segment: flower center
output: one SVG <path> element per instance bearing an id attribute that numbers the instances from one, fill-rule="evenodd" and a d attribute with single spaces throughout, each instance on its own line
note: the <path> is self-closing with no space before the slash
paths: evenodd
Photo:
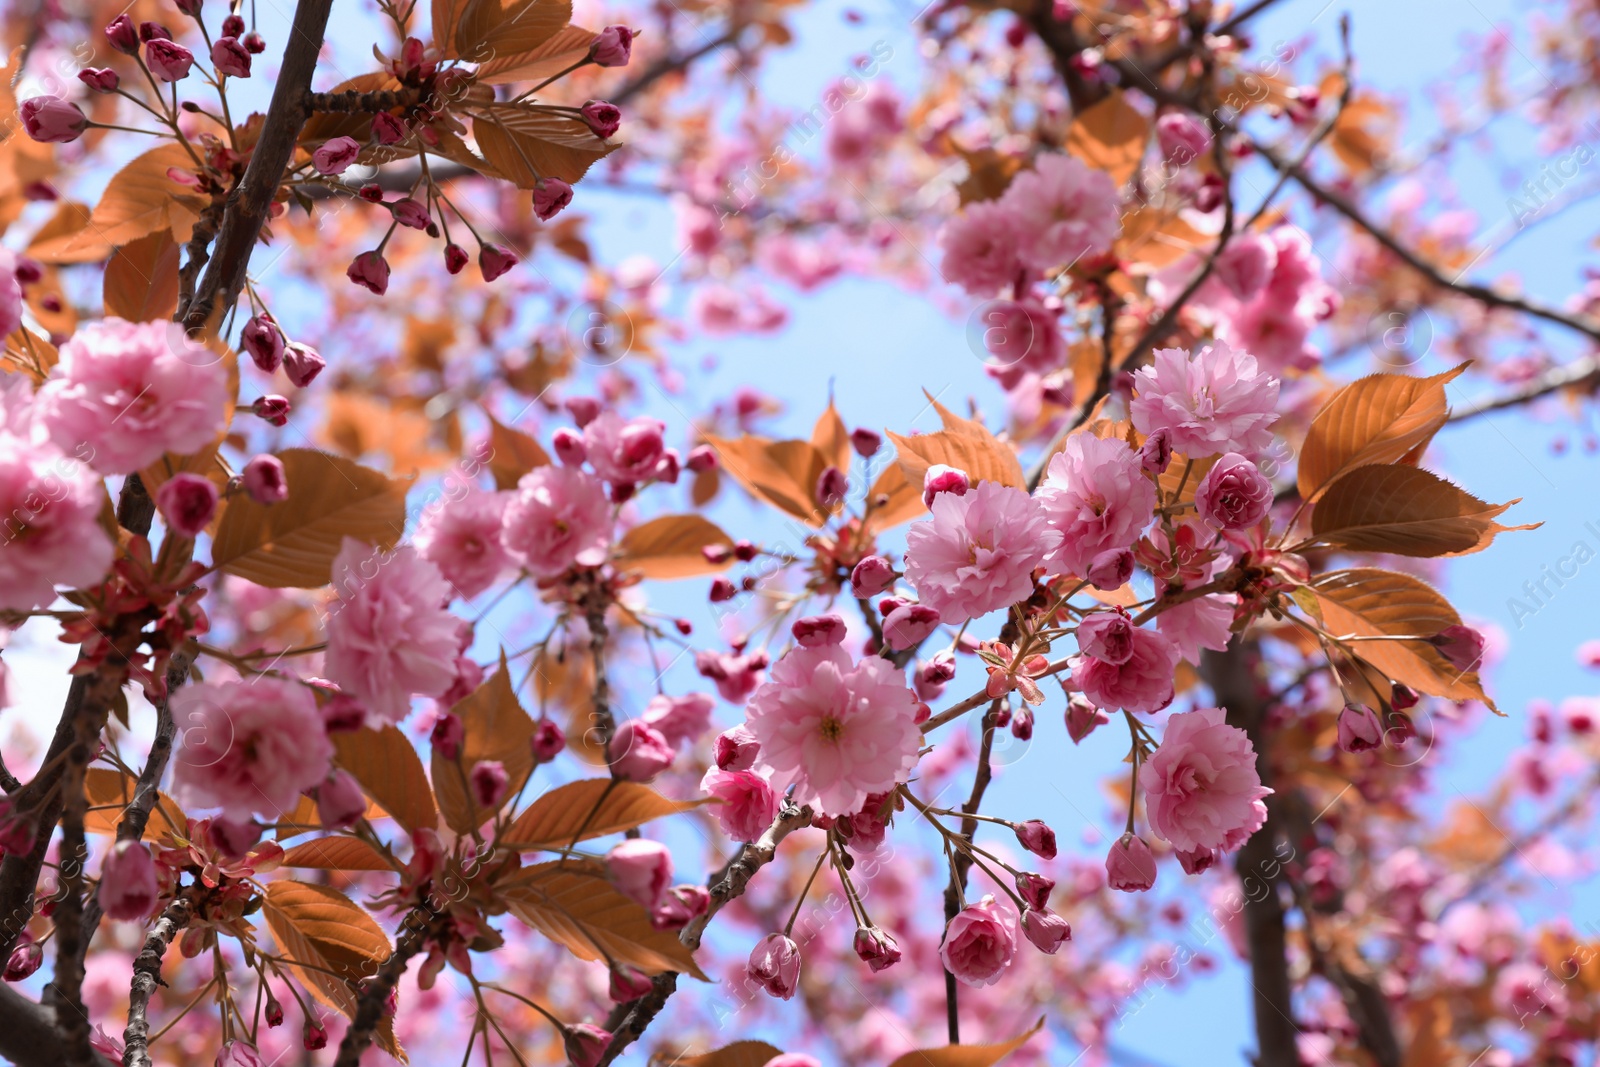
<path id="1" fill-rule="evenodd" d="M 819 728 L 819 732 L 826 740 L 835 742 L 839 740 L 843 732 L 843 723 L 833 715 L 829 714 L 822 719 Z"/>

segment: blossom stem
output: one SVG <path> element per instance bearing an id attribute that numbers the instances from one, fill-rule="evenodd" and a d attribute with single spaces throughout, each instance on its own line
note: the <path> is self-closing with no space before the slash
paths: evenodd
<path id="1" fill-rule="evenodd" d="M 784 933 L 786 937 L 791 934 L 801 907 L 825 861 L 831 854 L 831 843 L 820 853 L 809 877 L 797 899 L 793 910 L 784 928 Z"/>

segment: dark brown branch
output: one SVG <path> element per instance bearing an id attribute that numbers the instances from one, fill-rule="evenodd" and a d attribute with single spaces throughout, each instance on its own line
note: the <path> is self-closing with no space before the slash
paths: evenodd
<path id="1" fill-rule="evenodd" d="M 437 917 L 425 908 L 420 907 L 409 913 L 393 951 L 380 967 L 376 975 L 367 981 L 361 989 L 351 1023 L 339 1047 L 334 1067 L 358 1067 L 364 1051 L 370 1046 L 375 1032 L 382 1019 L 387 1001 L 411 959 L 421 952 L 430 930 L 431 919 Z"/>
<path id="2" fill-rule="evenodd" d="M 11 983 L 0 983 L 0 1060 L 22 1067 L 60 1067 L 64 1037 L 56 1027 L 53 1013 L 49 1008 L 25 998 Z M 93 1062 L 99 1067 L 112 1067 L 109 1060 L 96 1056 Z"/>
<path id="3" fill-rule="evenodd" d="M 153 925 L 134 964 L 127 1026 L 124 1032 L 125 1049 L 123 1062 L 126 1067 L 151 1067 L 152 1063 L 148 1048 L 149 1036 L 148 1005 L 156 987 L 165 984 L 161 976 L 162 963 L 168 947 L 193 918 L 195 907 L 194 896 L 199 887 L 192 887 L 172 901 Z"/>
<path id="4" fill-rule="evenodd" d="M 996 718 L 1003 701 L 993 700 L 983 720 L 982 735 L 972 789 L 961 809 L 964 815 L 960 829 L 961 836 L 970 846 L 978 828 L 978 819 L 971 817 L 977 814 L 992 777 L 991 759 L 996 726 Z M 960 912 L 962 899 L 974 859 L 970 852 L 957 850 L 953 858 L 951 876 L 944 895 L 944 905 L 946 926 Z M 951 1045 L 960 1043 L 958 988 L 953 974 L 945 970 L 948 1039 Z M 1016 625 L 1008 620 L 999 637 L 1003 644 L 1016 640 Z"/>

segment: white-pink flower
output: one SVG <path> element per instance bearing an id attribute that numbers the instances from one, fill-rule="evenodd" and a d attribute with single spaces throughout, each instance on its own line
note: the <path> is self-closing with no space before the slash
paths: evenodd
<path id="1" fill-rule="evenodd" d="M 1020 223 L 1009 206 L 997 201 L 978 201 L 971 204 L 947 223 L 939 240 L 944 254 L 939 268 L 945 280 L 961 286 L 974 296 L 991 297 L 1017 281 L 1024 268 L 1018 256 Z"/>
<path id="2" fill-rule="evenodd" d="M 887 660 L 874 656 L 855 663 L 840 645 L 793 648 L 771 668 L 770 679 L 752 695 L 747 711 L 748 725 L 760 746 L 753 769 L 766 775 L 776 791 L 794 785 L 796 803 L 811 805 L 823 814 L 844 815 L 860 809 L 869 794 L 886 792 L 906 780 L 915 764 L 922 736 L 916 722 L 916 701 L 901 672 Z"/>
<path id="3" fill-rule="evenodd" d="M 602 482 L 575 467 L 543 466 L 523 476 L 503 515 L 501 540 L 513 557 L 537 577 L 554 577 L 575 565 L 596 567 L 605 561 L 611 533 L 611 511 Z"/>
<path id="4" fill-rule="evenodd" d="M 1051 529 L 1038 503 L 1023 491 L 995 482 L 982 482 L 960 495 L 948 491 L 934 496 L 930 520 L 913 524 L 907 533 L 906 576 L 917 589 L 921 602 L 936 609 L 942 622 L 955 625 L 1030 597 L 1033 589 L 1032 573 L 1060 540 L 1060 533 Z"/>
<path id="5" fill-rule="evenodd" d="M 158 460 L 164 453 L 191 453 L 212 442 L 226 425 L 231 398 L 227 373 L 219 358 L 207 348 L 187 339 L 178 325 L 164 322 L 133 324 L 115 317 L 82 327 L 60 350 L 60 360 L 38 394 L 40 416 L 61 451 L 83 457 L 96 471 L 109 474 L 130 473 Z"/>
<path id="6" fill-rule="evenodd" d="M 103 494 L 100 481 L 75 460 L 65 456 L 48 443 L 0 432 L 0 577 L 0 609 L 27 610 L 48 606 L 55 598 L 55 586 L 84 587 L 98 582 L 113 559 L 113 543 L 98 521 Z"/>
<path id="7" fill-rule="evenodd" d="M 1033 169 L 1017 175 L 999 202 L 1019 220 L 1019 256 L 1025 264 L 1038 270 L 1067 266 L 1083 257 L 1108 251 L 1120 227 L 1117 188 L 1108 173 L 1090 168 L 1066 153 L 1050 153 L 1039 157 Z"/>
<path id="8" fill-rule="evenodd" d="M 458 498 L 442 502 L 424 513 L 412 542 L 418 554 L 435 565 L 461 598 L 469 599 L 488 589 L 513 562 L 501 539 L 503 516 L 510 494 L 486 491 L 474 486 Z"/>
<path id="9" fill-rule="evenodd" d="M 1152 828 L 1180 851 L 1215 848 L 1226 851 L 1240 847 L 1265 822 L 1267 811 L 1262 799 L 1273 791 L 1261 785 L 1252 744 L 1244 730 L 1225 724 L 1225 711 L 1216 707 L 1171 715 L 1158 750 L 1140 767 L 1139 778 Z"/>
<path id="10" fill-rule="evenodd" d="M 227 817 L 238 820 L 260 813 L 272 819 L 293 810 L 301 792 L 316 785 L 327 776 L 333 751 L 310 688 L 294 681 L 261 674 L 247 681 L 193 683 L 174 692 L 170 704 L 181 742 L 174 757 L 174 797 L 190 808 L 221 808 Z"/>
<path id="11" fill-rule="evenodd" d="M 1153 354 L 1153 365 L 1137 372 L 1134 383 L 1136 395 L 1129 408 L 1135 428 L 1147 435 L 1163 427 L 1171 432 L 1173 448 L 1193 460 L 1225 452 L 1259 453 L 1271 443 L 1279 390 L 1278 379 L 1261 371 L 1254 357 L 1219 340 L 1202 345 L 1191 355 L 1181 349 L 1158 349 Z"/>
<path id="12" fill-rule="evenodd" d="M 1045 559 L 1053 573 L 1086 574 L 1095 557 L 1102 552 L 1130 547 L 1151 519 L 1156 501 L 1156 487 L 1143 472 L 1138 454 L 1117 438 L 1099 438 L 1088 432 L 1070 435 L 1059 453 L 1052 457 L 1037 497 L 1041 509 L 1061 539 Z"/>
<path id="13" fill-rule="evenodd" d="M 366 708 L 369 725 L 400 722 L 408 715 L 413 695 L 438 696 L 450 689 L 457 677 L 456 663 L 465 624 L 446 609 L 453 591 L 436 566 L 405 545 L 387 554 L 347 536 L 332 566 L 332 584 L 339 598 L 329 609 L 326 675 Z"/>

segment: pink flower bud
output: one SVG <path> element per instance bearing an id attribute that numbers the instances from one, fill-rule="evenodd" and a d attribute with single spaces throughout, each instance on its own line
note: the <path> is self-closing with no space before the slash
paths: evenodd
<path id="1" fill-rule="evenodd" d="M 22 103 L 19 110 L 20 118 L 29 137 L 36 141 L 47 143 L 65 143 L 76 141 L 88 126 L 88 118 L 76 105 L 56 96 L 41 96 L 28 99 Z"/>
<path id="2" fill-rule="evenodd" d="M 1142 469 L 1152 475 L 1158 475 L 1164 472 L 1170 464 L 1172 453 L 1172 433 L 1167 427 L 1159 427 L 1148 436 L 1140 449 L 1139 456 Z"/>
<path id="3" fill-rule="evenodd" d="M 816 647 L 840 644 L 846 636 L 847 628 L 843 618 L 835 614 L 802 617 L 791 626 L 791 633 L 802 647 Z"/>
<path id="4" fill-rule="evenodd" d="M 367 802 L 360 785 L 352 775 L 341 769 L 335 769 L 314 789 L 319 821 L 324 828 L 331 830 L 343 830 L 355 825 L 367 811 Z"/>
<path id="5" fill-rule="evenodd" d="M 958 496 L 964 495 L 970 487 L 969 477 L 964 471 L 941 464 L 934 464 L 929 467 L 924 476 L 923 500 L 925 505 L 931 509 L 934 498 L 941 492 L 951 492 Z"/>
<path id="6" fill-rule="evenodd" d="M 929 635 L 938 626 L 940 618 L 938 611 L 928 606 L 919 604 L 903 604 L 892 611 L 884 620 L 882 629 L 886 643 L 891 649 L 902 650 L 914 647 Z"/>
<path id="7" fill-rule="evenodd" d="M 509 784 L 509 775 L 502 761 L 484 760 L 473 765 L 469 778 L 474 800 L 478 807 L 492 810 L 497 808 L 506 795 Z"/>
<path id="8" fill-rule="evenodd" d="M 452 242 L 446 245 L 444 252 L 446 269 L 449 274 L 454 275 L 459 274 L 465 267 L 470 260 L 468 253 L 460 246 Z"/>
<path id="9" fill-rule="evenodd" d="M 696 917 L 704 912 L 709 904 L 709 892 L 701 886 L 690 884 L 672 886 L 662 897 L 651 913 L 651 924 L 656 930 L 674 931 L 681 930 Z"/>
<path id="10" fill-rule="evenodd" d="M 919 699 L 925 701 L 934 700 L 941 696 L 947 683 L 954 678 L 956 671 L 956 663 L 953 655 L 948 652 L 941 652 L 919 665 L 914 677 L 914 689 Z"/>
<path id="11" fill-rule="evenodd" d="M 819 476 L 814 491 L 815 498 L 824 508 L 835 509 L 842 505 L 846 498 L 848 483 L 844 474 L 836 467 L 830 465 L 823 470 Z"/>
<path id="12" fill-rule="evenodd" d="M 1063 943 L 1071 939 L 1071 929 L 1067 921 L 1060 916 L 1047 910 L 1030 908 L 1024 911 L 1022 918 L 1022 930 L 1027 939 L 1038 949 L 1047 954 L 1055 954 Z"/>
<path id="13" fill-rule="evenodd" d="M 263 315 L 256 315 L 249 319 L 241 332 L 241 342 L 254 363 L 263 373 L 274 374 L 282 362 L 285 348 L 285 340 L 281 331 L 271 319 Z"/>
<path id="14" fill-rule="evenodd" d="M 1127 583 L 1132 576 L 1135 564 L 1135 557 L 1131 549 L 1108 549 L 1098 554 L 1092 559 L 1085 575 L 1094 587 L 1103 590 L 1115 590 Z"/>
<path id="15" fill-rule="evenodd" d="M 852 570 L 850 580 L 854 595 L 860 598 L 868 598 L 879 594 L 892 587 L 897 576 L 892 565 L 886 558 L 880 555 L 871 555 L 860 560 Z"/>
<path id="16" fill-rule="evenodd" d="M 386 292 L 390 276 L 390 266 L 379 251 L 374 250 L 361 253 L 355 258 L 347 269 L 347 276 L 350 281 L 365 288 L 380 296 Z"/>
<path id="17" fill-rule="evenodd" d="M 576 425 L 581 428 L 587 427 L 601 412 L 601 403 L 594 398 L 582 396 L 568 397 L 564 402 L 563 406 L 571 416 Z"/>
<path id="18" fill-rule="evenodd" d="M 116 91 L 120 84 L 120 78 L 116 71 L 109 68 L 91 68 L 82 69 L 78 75 L 79 80 L 93 91 L 104 94 Z"/>
<path id="19" fill-rule="evenodd" d="M 379 112 L 373 116 L 371 130 L 374 138 L 381 145 L 392 145 L 401 142 L 406 137 L 406 126 L 400 119 L 388 112 Z"/>
<path id="20" fill-rule="evenodd" d="M 563 1032 L 564 1051 L 572 1067 L 596 1067 L 611 1044 L 612 1034 L 600 1027 L 586 1023 L 566 1027 Z"/>
<path id="21" fill-rule="evenodd" d="M 863 458 L 871 458 L 881 448 L 882 436 L 877 432 L 865 427 L 859 427 L 851 432 L 850 438 L 853 449 Z"/>
<path id="22" fill-rule="evenodd" d="M 1482 660 L 1485 644 L 1484 636 L 1475 629 L 1459 624 L 1449 626 L 1427 639 L 1458 671 L 1467 672 L 1476 670 Z"/>
<path id="23" fill-rule="evenodd" d="M 1337 742 L 1340 749 L 1350 753 L 1359 753 L 1375 749 L 1381 744 L 1383 737 L 1382 726 L 1374 709 L 1362 704 L 1348 701 L 1340 712 L 1337 722 Z"/>
<path id="24" fill-rule="evenodd" d="M 188 75 L 193 63 L 193 55 L 188 49 L 168 39 L 154 38 L 147 41 L 145 47 L 146 62 L 152 74 L 160 81 L 170 83 L 180 81 Z"/>
<path id="25" fill-rule="evenodd" d="M 1017 874 L 1015 880 L 1019 895 L 1031 908 L 1045 908 L 1056 884 L 1053 879 L 1031 872 L 1022 872 Z"/>
<path id="26" fill-rule="evenodd" d="M 401 225 L 418 230 L 426 230 L 431 223 L 431 217 L 425 205 L 415 199 L 407 197 L 396 200 L 389 205 L 393 218 Z"/>
<path id="27" fill-rule="evenodd" d="M 1390 702 L 1396 711 L 1405 712 L 1416 706 L 1420 701 L 1420 697 L 1415 691 L 1401 683 L 1392 683 Z"/>
<path id="28" fill-rule="evenodd" d="M 283 358 L 284 371 L 291 383 L 298 388 L 307 388 L 326 367 L 326 361 L 316 350 L 300 342 L 293 342 L 286 346 Z"/>
<path id="29" fill-rule="evenodd" d="M 1109 715 L 1081 693 L 1074 693 L 1070 696 L 1065 717 L 1069 735 L 1075 744 L 1079 743 L 1097 727 L 1109 722 Z"/>
<path id="30" fill-rule="evenodd" d="M 465 738 L 465 727 L 460 717 L 451 712 L 445 712 L 437 717 L 430 734 L 430 743 L 444 760 L 453 761 L 459 757 L 462 744 Z"/>
<path id="31" fill-rule="evenodd" d="M 258 32 L 252 31 L 242 38 L 241 42 L 248 52 L 253 55 L 261 54 L 265 49 L 266 45 L 264 40 Z"/>
<path id="32" fill-rule="evenodd" d="M 354 138 L 347 136 L 339 136 L 326 141 L 312 153 L 312 163 L 319 173 L 332 176 L 341 174 L 356 162 L 362 147 Z"/>
<path id="33" fill-rule="evenodd" d="M 160 894 L 159 879 L 155 864 L 147 848 L 140 841 L 118 841 L 107 853 L 102 866 L 98 897 L 103 911 L 110 918 L 120 921 L 143 921 L 154 909 Z"/>
<path id="34" fill-rule="evenodd" d="M 275 426 L 281 426 L 286 425 L 291 408 L 290 400 L 280 395 L 270 394 L 258 398 L 252 405 L 252 410 L 255 415 Z"/>
<path id="35" fill-rule="evenodd" d="M 206 830 L 206 840 L 226 857 L 235 860 L 244 857 L 260 840 L 263 828 L 253 820 L 235 821 L 222 816 L 211 820 Z"/>
<path id="36" fill-rule="evenodd" d="M 533 191 L 533 209 L 536 217 L 542 221 L 548 221 L 570 204 L 574 195 L 573 187 L 564 180 L 552 177 L 538 180 Z"/>
<path id="37" fill-rule="evenodd" d="M 685 462 L 685 466 L 692 472 L 698 473 L 714 469 L 718 466 L 716 452 L 710 445 L 702 444 L 691 449 Z"/>
<path id="38" fill-rule="evenodd" d="M 144 21 L 138 25 L 138 36 L 140 41 L 145 42 L 156 40 L 172 40 L 171 31 L 163 25 L 152 21 Z"/>
<path id="39" fill-rule="evenodd" d="M 719 577 L 713 580 L 709 593 L 709 600 L 713 603 L 722 603 L 730 601 L 737 595 L 737 587 L 728 579 Z"/>
<path id="40" fill-rule="evenodd" d="M 221 32 L 223 36 L 237 38 L 242 36 L 246 30 L 246 24 L 243 18 L 236 14 L 229 14 L 224 19 L 221 25 Z"/>
<path id="41" fill-rule="evenodd" d="M 1200 519 L 1215 529 L 1230 530 L 1247 529 L 1256 525 L 1265 518 L 1272 504 L 1274 493 L 1270 482 L 1249 459 L 1236 453 L 1228 453 L 1222 456 L 1202 480 L 1196 491 L 1195 502 Z"/>
<path id="42" fill-rule="evenodd" d="M 562 427 L 556 430 L 552 436 L 552 443 L 558 459 L 563 464 L 569 466 L 581 466 L 587 458 L 587 451 L 583 435 L 572 428 Z"/>
<path id="43" fill-rule="evenodd" d="M 1155 859 L 1148 845 L 1139 836 L 1126 832 L 1109 850 L 1106 861 L 1108 883 L 1111 889 L 1125 892 L 1146 891 L 1154 885 L 1157 873 Z"/>
<path id="44" fill-rule="evenodd" d="M 1010 722 L 1010 731 L 1015 738 L 1022 741 L 1031 740 L 1035 721 L 1035 716 L 1031 707 L 1025 704 L 1014 712 Z"/>
<path id="45" fill-rule="evenodd" d="M 104 30 L 108 41 L 114 49 L 125 54 L 132 55 L 138 51 L 140 38 L 137 30 L 130 16 L 123 13 L 110 21 Z"/>
<path id="46" fill-rule="evenodd" d="M 621 724 L 611 739 L 608 749 L 613 777 L 624 781 L 649 782 L 671 765 L 674 755 L 672 747 L 658 730 L 638 719 L 632 719 Z"/>
<path id="47" fill-rule="evenodd" d="M 317 1051 L 326 1047 L 328 1040 L 328 1031 L 319 1023 L 307 1018 L 304 1026 L 302 1042 L 304 1051 Z"/>
<path id="48" fill-rule="evenodd" d="M 612 848 L 606 857 L 608 877 L 618 891 L 648 910 L 654 908 L 671 882 L 673 867 L 671 855 L 664 844 L 642 838 L 625 840 Z"/>
<path id="49" fill-rule="evenodd" d="M 609 996 L 614 1003 L 628 1003 L 649 993 L 653 987 L 650 976 L 628 964 L 616 963 L 610 969 Z"/>
<path id="50" fill-rule="evenodd" d="M 510 251 L 493 244 L 482 244 L 478 262 L 484 282 L 492 282 L 506 273 L 519 262 L 518 257 Z"/>
<path id="51" fill-rule="evenodd" d="M 714 759 L 718 769 L 731 772 L 744 771 L 751 768 L 759 751 L 759 743 L 752 732 L 742 724 L 723 732 L 714 741 Z"/>
<path id="52" fill-rule="evenodd" d="M 17 946 L 8 959 L 3 976 L 5 982 L 17 982 L 24 981 L 38 971 L 43 962 L 43 946 L 37 942 L 31 941 Z"/>
<path id="53" fill-rule="evenodd" d="M 203 532 L 216 511 L 218 500 L 218 489 L 208 478 L 183 471 L 162 484 L 157 493 L 157 506 L 170 531 L 182 537 L 193 539 Z"/>
<path id="54" fill-rule="evenodd" d="M 597 65 L 605 67 L 619 67 L 628 65 L 631 57 L 631 42 L 636 32 L 629 27 L 618 25 L 606 26 L 599 34 L 591 46 L 590 57 Z"/>
<path id="55" fill-rule="evenodd" d="M 288 497 L 288 491 L 285 469 L 281 461 L 274 456 L 262 454 L 254 457 L 245 465 L 241 475 L 244 490 L 253 501 L 264 506 L 280 503 Z"/>
<path id="56" fill-rule="evenodd" d="M 211 55 L 213 66 L 222 74 L 237 78 L 248 78 L 251 74 L 251 55 L 237 39 L 225 36 L 218 39 L 212 46 Z"/>
<path id="57" fill-rule="evenodd" d="M 1213 848 L 1197 848 L 1193 850 L 1177 850 L 1177 857 L 1185 874 L 1194 875 L 1201 873 L 1215 865 L 1219 858 L 1219 852 Z"/>
<path id="58" fill-rule="evenodd" d="M 617 132 L 622 118 L 621 110 L 616 106 L 605 101 L 591 100 L 585 103 L 581 110 L 585 119 L 597 136 L 603 139 L 609 138 Z"/>
<path id="59" fill-rule="evenodd" d="M 802 960 L 799 949 L 795 942 L 783 934 L 775 933 L 768 935 L 753 948 L 747 966 L 747 976 L 770 995 L 783 1000 L 791 999 L 797 989 Z"/>
<path id="60" fill-rule="evenodd" d="M 541 764 L 554 760 L 566 746 L 564 732 L 556 723 L 548 719 L 541 719 L 536 722 L 530 744 L 535 762 Z"/>
<path id="61" fill-rule="evenodd" d="M 875 926 L 864 926 L 858 928 L 854 936 L 853 947 L 856 954 L 875 973 L 880 972 L 900 961 L 904 957 L 895 940 L 890 934 Z"/>
<path id="62" fill-rule="evenodd" d="M 1134 628 L 1131 620 L 1124 611 L 1093 611 L 1080 622 L 1077 632 L 1077 640 L 1082 653 L 1111 664 L 1120 665 L 1127 663 L 1134 653 Z"/>
<path id="63" fill-rule="evenodd" d="M 1192 162 L 1209 149 L 1211 144 L 1211 135 L 1204 125 L 1192 116 L 1182 112 L 1172 111 L 1161 115 L 1156 122 L 1157 140 L 1164 160 L 1177 166 L 1184 166 Z"/>
<path id="64" fill-rule="evenodd" d="M 653 474 L 653 480 L 662 484 L 676 484 L 680 473 L 680 461 L 676 449 L 664 449 Z"/>
<path id="65" fill-rule="evenodd" d="M 1014 828 L 1020 844 L 1030 852 L 1047 860 L 1055 858 L 1057 851 L 1056 833 L 1043 821 L 1035 819 L 1016 825 Z"/>

